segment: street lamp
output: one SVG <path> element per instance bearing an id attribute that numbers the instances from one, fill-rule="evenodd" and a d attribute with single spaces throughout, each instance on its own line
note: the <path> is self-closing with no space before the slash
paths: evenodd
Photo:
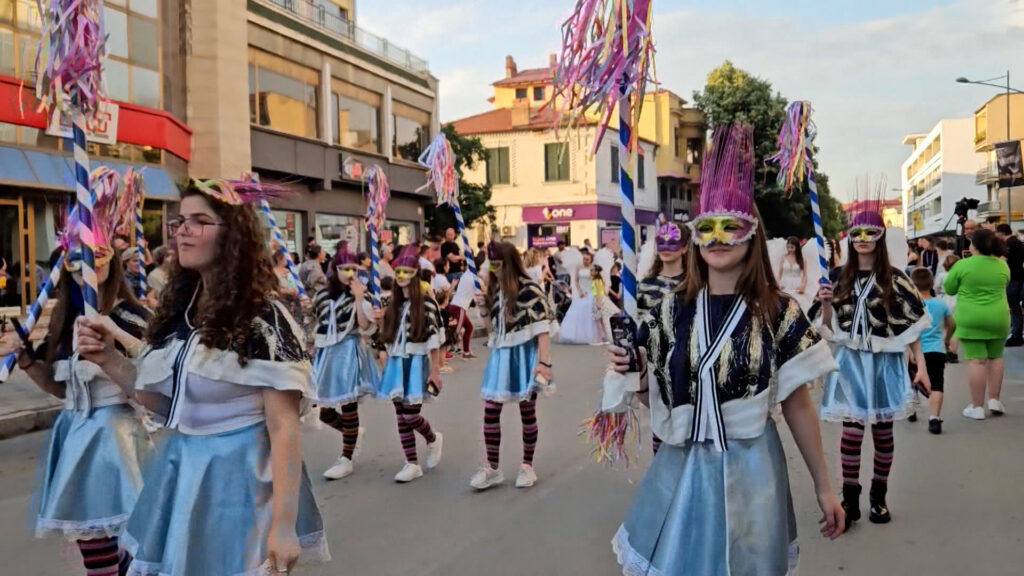
<path id="1" fill-rule="evenodd" d="M 1009 142 L 1011 138 L 1010 131 L 1010 96 L 1011 92 L 1024 93 L 1023 91 L 1010 87 L 1010 74 L 1008 69 L 1006 74 L 985 80 L 972 81 L 962 76 L 956 79 L 956 83 L 969 84 L 975 84 L 1005 89 L 1006 93 L 1006 138 Z M 1007 190 L 1007 224 L 1012 226 L 1012 214 L 1011 210 L 1012 198 L 1012 191 L 1009 187 Z M 997 80 L 1005 80 L 1005 85 L 991 83 Z"/>

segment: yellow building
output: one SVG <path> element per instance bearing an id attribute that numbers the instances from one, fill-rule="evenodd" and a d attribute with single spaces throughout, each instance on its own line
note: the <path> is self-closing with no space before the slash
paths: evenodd
<path id="1" fill-rule="evenodd" d="M 977 171 L 975 183 L 987 188 L 988 202 L 983 202 L 978 209 L 979 217 L 998 222 L 1006 221 L 1007 211 L 1012 209 L 1012 218 L 1015 223 L 1024 220 L 1024 187 L 1006 188 L 1000 190 L 998 184 L 998 173 L 995 152 L 995 144 L 1003 141 L 1024 139 L 1024 94 L 1014 93 L 1008 97 L 1005 93 L 994 96 L 978 109 L 974 115 L 974 141 L 975 151 L 984 154 L 983 164 Z"/>

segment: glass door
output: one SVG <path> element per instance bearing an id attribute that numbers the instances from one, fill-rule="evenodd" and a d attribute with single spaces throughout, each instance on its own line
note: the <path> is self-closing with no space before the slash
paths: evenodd
<path id="1" fill-rule="evenodd" d="M 26 263 L 24 245 L 25 232 L 23 207 L 20 199 L 0 199 L 0 269 L 2 273 L 0 280 L 0 307 L 6 313 L 21 313 L 21 309 L 27 305 L 27 295 L 32 293 L 31 285 L 34 281 L 31 272 L 25 273 Z M 19 310 L 9 310 L 16 307 Z"/>

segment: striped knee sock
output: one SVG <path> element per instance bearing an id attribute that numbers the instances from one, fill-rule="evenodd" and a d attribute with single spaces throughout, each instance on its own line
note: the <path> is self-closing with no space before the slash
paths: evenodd
<path id="1" fill-rule="evenodd" d="M 873 482 L 880 483 L 886 483 L 889 476 L 892 465 L 894 453 L 894 445 L 893 422 L 885 422 L 872 425 L 872 436 L 874 448 L 874 469 Z"/>
<path id="2" fill-rule="evenodd" d="M 497 402 L 489 401 L 485 401 L 484 406 L 484 419 L 483 430 L 487 460 L 492 469 L 497 469 L 499 466 L 499 459 L 501 435 L 500 417 L 502 410 L 502 404 Z"/>
<path id="3" fill-rule="evenodd" d="M 538 427 L 536 413 L 536 400 L 532 400 L 523 401 L 519 403 L 522 423 L 523 439 L 523 463 L 532 466 L 534 454 L 538 438 Z"/>
<path id="4" fill-rule="evenodd" d="M 428 421 L 420 415 L 421 405 L 406 406 L 406 418 L 411 428 L 420 434 L 424 438 L 427 443 L 432 443 L 437 439 Z"/>
<path id="5" fill-rule="evenodd" d="M 119 576 L 119 565 L 122 559 L 122 555 L 119 548 L 118 537 L 76 541 L 81 552 L 87 576 Z"/>
<path id="6" fill-rule="evenodd" d="M 324 406 L 320 408 L 319 418 L 321 422 L 340 432 L 343 432 L 342 423 L 342 418 L 341 414 L 332 408 Z"/>
<path id="7" fill-rule="evenodd" d="M 410 463 L 417 464 L 418 460 L 415 435 L 412 427 L 407 420 L 406 411 L 407 407 L 396 401 L 395 408 L 398 425 L 399 435 L 406 461 Z"/>
<path id="8" fill-rule="evenodd" d="M 352 403 L 342 407 L 342 412 L 340 417 L 341 423 L 341 431 L 343 435 L 343 456 L 351 460 L 353 456 L 357 443 L 360 423 L 359 419 L 358 404 Z"/>
<path id="9" fill-rule="evenodd" d="M 840 444 L 841 460 L 844 485 L 859 485 L 859 473 L 861 457 L 861 448 L 865 429 L 863 425 L 852 422 L 844 422 Z"/>

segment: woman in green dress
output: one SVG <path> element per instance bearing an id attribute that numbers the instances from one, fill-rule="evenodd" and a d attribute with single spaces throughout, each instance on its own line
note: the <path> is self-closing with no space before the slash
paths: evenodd
<path id="1" fill-rule="evenodd" d="M 992 415 L 1002 415 L 1006 410 L 999 398 L 1003 379 L 1003 347 L 1009 331 L 1009 309 L 1005 294 L 1010 275 L 1008 264 L 1001 258 L 1006 252 L 1006 244 L 990 230 L 980 229 L 973 234 L 970 249 L 972 256 L 959 261 L 951 268 L 943 282 L 943 292 L 957 297 L 954 314 L 955 334 L 961 343 L 964 354 L 968 361 L 968 380 L 972 402 L 962 411 L 965 417 L 978 420 L 985 419 L 985 392 L 988 388 L 987 408 Z"/>

